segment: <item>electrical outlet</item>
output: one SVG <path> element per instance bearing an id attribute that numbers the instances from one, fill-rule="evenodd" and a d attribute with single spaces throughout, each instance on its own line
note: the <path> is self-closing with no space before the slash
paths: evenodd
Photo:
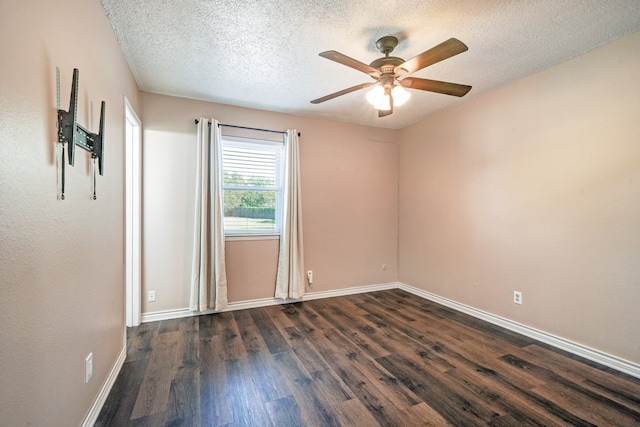
<path id="1" fill-rule="evenodd" d="M 154 291 L 148 291 L 148 302 L 155 302 L 156 300 L 156 292 Z"/>
<path id="2" fill-rule="evenodd" d="M 308 270 L 310 271 L 307 271 L 307 278 L 309 285 L 312 285 L 313 281 L 313 274 L 312 270 Z"/>
<path id="3" fill-rule="evenodd" d="M 85 360 L 85 383 L 88 383 L 91 377 L 92 377 L 93 367 L 93 354 L 89 353 Z"/>
<path id="4" fill-rule="evenodd" d="M 522 292 L 518 291 L 514 291 L 513 299 L 515 304 L 522 304 L 523 299 Z"/>

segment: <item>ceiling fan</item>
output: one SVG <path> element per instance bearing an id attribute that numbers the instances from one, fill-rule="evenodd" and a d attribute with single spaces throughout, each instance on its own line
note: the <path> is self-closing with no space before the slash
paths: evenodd
<path id="1" fill-rule="evenodd" d="M 376 43 L 378 50 L 385 56 L 375 60 L 369 65 L 359 61 L 333 50 L 318 54 L 323 57 L 363 72 L 372 77 L 375 81 L 354 86 L 311 101 L 312 104 L 318 104 L 354 91 L 373 86 L 372 90 L 367 93 L 367 100 L 377 109 L 379 118 L 393 114 L 393 107 L 401 105 L 409 99 L 410 95 L 404 88 L 416 89 L 461 97 L 470 92 L 471 86 L 407 76 L 424 68 L 468 50 L 467 46 L 459 40 L 452 38 L 406 61 L 398 57 L 388 56 L 398 44 L 398 39 L 393 36 L 386 36 L 379 39 Z"/>

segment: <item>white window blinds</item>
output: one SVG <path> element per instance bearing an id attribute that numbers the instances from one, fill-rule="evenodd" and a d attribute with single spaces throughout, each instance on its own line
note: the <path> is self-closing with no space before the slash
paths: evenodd
<path id="1" fill-rule="evenodd" d="M 223 137 L 223 161 L 224 217 L 225 235 L 273 234 L 279 234 L 281 229 L 282 183 L 282 166 L 283 144 L 278 142 L 255 140 L 233 137 Z"/>

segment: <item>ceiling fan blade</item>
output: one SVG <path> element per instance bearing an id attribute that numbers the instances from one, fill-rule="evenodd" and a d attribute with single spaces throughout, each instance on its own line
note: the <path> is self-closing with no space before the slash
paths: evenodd
<path id="1" fill-rule="evenodd" d="M 464 96 L 471 90 L 472 86 L 426 79 L 409 77 L 401 80 L 400 84 L 404 87 L 439 93 L 449 95 L 460 97 Z"/>
<path id="2" fill-rule="evenodd" d="M 379 118 L 387 116 L 392 114 L 393 113 L 393 109 L 394 101 L 393 103 L 393 98 L 389 93 L 390 99 L 390 109 L 388 110 L 378 110 L 378 116 Z"/>
<path id="3" fill-rule="evenodd" d="M 340 96 L 371 86 L 375 84 L 375 81 L 370 83 L 366 83 L 351 87 L 331 94 L 311 101 L 312 104 L 318 104 Z"/>
<path id="4" fill-rule="evenodd" d="M 370 75 L 375 78 L 379 77 L 382 73 L 380 71 L 366 64 L 345 55 L 333 50 L 329 51 L 323 52 L 318 55 L 347 66 Z"/>
<path id="5" fill-rule="evenodd" d="M 378 110 L 378 116 L 379 118 L 387 116 L 392 114 L 393 113 L 393 109 L 389 109 L 391 110 Z"/>
<path id="6" fill-rule="evenodd" d="M 393 71 L 399 76 L 410 74 L 448 58 L 468 50 L 468 47 L 458 39 L 452 38 L 428 50 L 397 66 Z"/>

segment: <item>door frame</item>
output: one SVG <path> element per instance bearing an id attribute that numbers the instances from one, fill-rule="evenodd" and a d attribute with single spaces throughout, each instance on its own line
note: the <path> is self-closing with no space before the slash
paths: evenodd
<path id="1" fill-rule="evenodd" d="M 141 310 L 141 171 L 142 167 L 141 156 L 142 133 L 141 122 L 125 95 L 124 99 L 125 147 L 125 249 L 125 293 L 126 299 L 125 307 L 126 327 L 140 326 Z"/>

